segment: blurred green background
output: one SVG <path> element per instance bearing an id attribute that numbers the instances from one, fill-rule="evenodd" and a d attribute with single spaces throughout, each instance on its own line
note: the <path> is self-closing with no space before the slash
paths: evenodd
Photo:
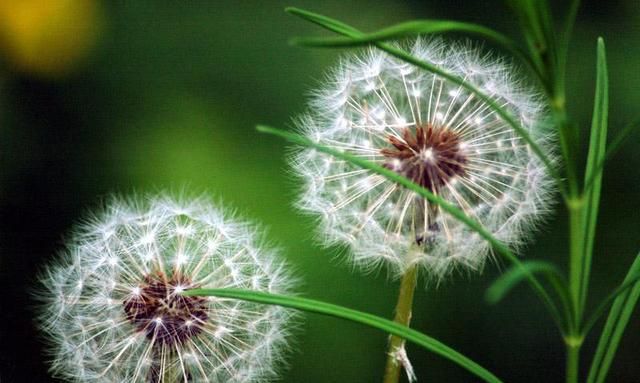
<path id="1" fill-rule="evenodd" d="M 0 343 L 0 382 L 48 382 L 43 344 L 33 325 L 34 309 L 30 293 L 36 271 L 55 254 L 72 224 L 108 194 L 185 188 L 210 195 L 237 209 L 243 216 L 263 222 L 303 281 L 300 294 L 391 317 L 398 283 L 388 280 L 384 270 L 372 276 L 352 271 L 335 249 L 324 250 L 313 243 L 313 221 L 291 208 L 297 186 L 287 172 L 285 142 L 254 132 L 256 122 L 285 127 L 304 109 L 306 97 L 342 52 L 289 47 L 288 37 L 323 33 L 317 28 L 282 12 L 285 5 L 294 5 L 337 17 L 367 31 L 414 18 L 446 18 L 482 23 L 519 38 L 514 18 L 501 1 L 469 2 L 439 0 L 398 2 L 358 1 L 196 1 L 184 2 L 69 0 L 0 1 Z M 562 382 L 564 363 L 563 345 L 552 323 L 532 293 L 521 286 L 498 306 L 488 306 L 483 299 L 484 290 L 506 265 L 489 265 L 483 275 L 459 276 L 436 288 L 421 288 L 417 294 L 413 326 L 458 349 L 509 382 Z M 603 35 L 607 44 L 611 79 L 611 130 L 613 134 L 638 113 L 640 102 L 640 5 L 637 0 L 599 2 L 584 1 L 570 54 L 568 99 L 572 113 L 587 131 L 593 97 L 596 36 Z M 380 382 L 385 356 L 386 335 L 367 328 L 335 319 L 305 314 L 281 380 L 285 382 Z M 640 143 L 637 135 L 607 167 L 591 293 L 591 305 L 622 279 L 640 245 Z M 565 212 L 560 207 L 526 251 L 526 257 L 551 259 L 565 266 L 566 236 Z M 610 375 L 610 382 L 640 382 L 640 322 L 637 312 L 628 328 Z M 409 345 L 409 353 L 421 382 L 465 382 L 474 380 L 457 366 Z M 584 347 L 583 372 L 589 362 L 596 338 L 591 336 Z"/>

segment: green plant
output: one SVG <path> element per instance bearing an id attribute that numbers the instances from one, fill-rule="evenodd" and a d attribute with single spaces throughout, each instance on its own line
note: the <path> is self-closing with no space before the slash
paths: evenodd
<path id="1" fill-rule="evenodd" d="M 296 45 L 330 48 L 366 46 L 370 45 L 414 66 L 458 85 L 484 102 L 526 142 L 553 178 L 562 197 L 569 218 L 568 249 L 569 268 L 566 273 L 554 264 L 541 260 L 521 262 L 508 247 L 472 217 L 432 192 L 400 174 L 381 166 L 335 149 L 320 145 L 301 136 L 259 125 L 258 131 L 279 136 L 293 143 L 315 149 L 380 175 L 416 193 L 455 218 L 486 240 L 496 252 L 512 265 L 487 291 L 487 301 L 496 303 L 519 282 L 526 281 L 540 298 L 557 326 L 566 348 L 566 382 L 578 382 L 581 350 L 585 337 L 610 306 L 610 310 L 586 379 L 589 383 L 604 381 L 627 323 L 640 295 L 640 253 L 625 278 L 591 313 L 586 313 L 603 172 L 606 162 L 640 124 L 640 120 L 632 122 L 607 144 L 609 91 L 606 53 L 603 38 L 597 40 L 595 100 L 585 164 L 581 162 L 580 144 L 581 128 L 566 111 L 566 69 L 569 43 L 580 1 L 572 1 L 558 28 L 547 1 L 515 0 L 510 3 L 521 26 L 526 44 L 524 48 L 508 37 L 483 26 L 446 20 L 421 20 L 402 23 L 371 33 L 365 33 L 334 19 L 296 8 L 287 8 L 288 12 L 341 35 L 333 38 L 299 38 L 291 41 Z M 417 35 L 447 32 L 465 33 L 490 41 L 523 62 L 543 91 L 550 106 L 554 127 L 558 135 L 563 166 L 559 172 L 549 156 L 506 109 L 474 85 L 385 41 Z M 492 373 L 440 343 L 405 326 L 348 309 L 295 297 L 275 296 L 247 291 L 229 290 L 197 290 L 188 293 L 196 295 L 214 295 L 280 305 L 339 317 L 369 325 L 416 343 L 455 362 L 486 381 L 500 381 Z"/>

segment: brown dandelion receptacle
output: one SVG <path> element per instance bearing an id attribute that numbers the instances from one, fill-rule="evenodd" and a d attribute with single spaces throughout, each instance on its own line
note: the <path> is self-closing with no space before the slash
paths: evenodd
<path id="1" fill-rule="evenodd" d="M 136 288 L 135 293 L 128 299 L 123 302 L 123 307 L 127 318 L 135 327 L 138 331 L 145 332 L 147 338 L 155 343 L 154 345 L 164 345 L 173 346 L 181 344 L 186 340 L 202 331 L 202 325 L 207 319 L 206 298 L 194 296 L 184 296 L 179 293 L 187 286 L 192 287 L 189 280 L 176 274 L 170 278 L 161 273 L 154 273 L 146 276 L 142 285 Z"/>
<path id="2" fill-rule="evenodd" d="M 433 192 L 437 191 L 455 177 L 464 175 L 467 159 L 461 146 L 461 141 L 458 134 L 445 127 L 439 127 L 430 124 L 416 127 L 414 133 L 410 128 L 405 128 L 401 137 L 393 134 L 388 136 L 388 140 L 393 147 L 381 149 L 381 153 L 387 159 L 384 166 L 401 174 Z"/>

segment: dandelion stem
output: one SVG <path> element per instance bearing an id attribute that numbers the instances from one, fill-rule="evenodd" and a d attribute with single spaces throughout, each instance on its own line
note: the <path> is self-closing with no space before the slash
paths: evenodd
<path id="1" fill-rule="evenodd" d="M 417 282 L 417 267 L 414 265 L 405 272 L 401 280 L 400 289 L 396 306 L 395 313 L 394 322 L 404 325 L 409 326 L 412 313 L 413 298 Z M 399 382 L 399 378 L 402 365 L 399 361 L 399 352 L 403 351 L 405 343 L 405 339 L 391 335 L 389 342 L 388 353 L 383 383 L 395 383 Z"/>

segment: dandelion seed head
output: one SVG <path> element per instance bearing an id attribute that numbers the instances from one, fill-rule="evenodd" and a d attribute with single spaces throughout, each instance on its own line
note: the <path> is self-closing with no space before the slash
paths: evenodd
<path id="1" fill-rule="evenodd" d="M 401 174 L 457 207 L 515 249 L 525 241 L 527 234 L 549 207 L 553 187 L 544 166 L 521 137 L 484 101 L 464 88 L 441 77 L 416 68 L 407 71 L 407 64 L 373 48 L 343 59 L 328 76 L 326 84 L 313 93 L 310 112 L 297 119 L 297 124 L 302 133 L 319 143 L 375 163 Z M 490 255 L 489 247 L 480 236 L 437 206 L 383 177 L 341 160 L 326 163 L 327 153 L 304 149 L 292 156 L 292 167 L 304 182 L 297 207 L 318 217 L 320 239 L 327 245 L 348 244 L 350 261 L 368 271 L 384 265 L 398 276 L 414 264 L 420 267 L 437 282 L 455 270 L 480 271 Z M 547 118 L 546 107 L 535 92 L 522 85 L 515 70 L 506 64 L 481 53 L 469 44 L 445 45 L 442 40 L 418 40 L 409 47 L 410 54 L 436 65 L 479 88 L 512 115 L 547 154 L 553 157 L 551 146 L 555 139 L 544 129 Z M 341 121 L 341 129 L 332 129 L 337 118 Z M 340 99 L 333 97 L 339 91 Z"/>
<path id="2" fill-rule="evenodd" d="M 287 309 L 234 300 L 182 295 L 184 291 L 193 288 L 240 288 L 277 293 L 288 293 L 292 281 L 283 265 L 275 259 L 275 251 L 263 245 L 257 232 L 248 224 L 237 221 L 202 199 L 189 200 L 158 196 L 144 199 L 113 199 L 102 212 L 79 228 L 56 263 L 49 266 L 41 275 L 43 310 L 38 322 L 49 338 L 53 372 L 56 376 L 73 381 L 120 382 L 196 381 L 253 382 L 271 379 L 281 361 L 291 315 Z M 106 236 L 105 226 L 111 234 Z"/>

